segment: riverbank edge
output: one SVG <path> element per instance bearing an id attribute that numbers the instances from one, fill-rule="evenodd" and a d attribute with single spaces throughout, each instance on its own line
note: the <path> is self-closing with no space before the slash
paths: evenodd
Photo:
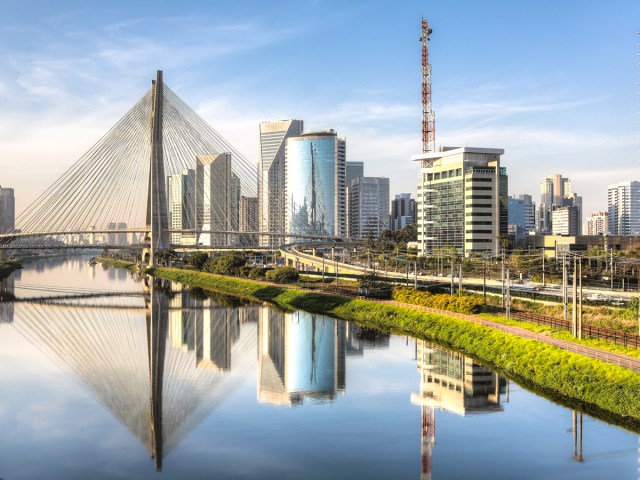
<path id="1" fill-rule="evenodd" d="M 11 262 L 0 262 L 0 279 L 3 279 L 7 277 L 14 271 L 23 268 L 22 264 L 19 262 L 9 261 Z"/>
<path id="2" fill-rule="evenodd" d="M 576 354 L 545 344 L 444 315 L 427 313 L 407 307 L 383 305 L 370 301 L 304 291 L 293 287 L 267 284 L 255 281 L 217 275 L 197 271 L 158 267 L 144 269 L 144 273 L 165 279 L 255 301 L 272 303 L 289 310 L 300 309 L 314 313 L 330 315 L 343 320 L 354 321 L 361 325 L 392 333 L 433 341 L 462 353 L 490 366 L 524 386 L 554 401 L 636 431 L 640 431 L 640 375 L 630 370 Z M 137 272 L 137 264 L 118 260 L 99 258 L 100 263 Z"/>

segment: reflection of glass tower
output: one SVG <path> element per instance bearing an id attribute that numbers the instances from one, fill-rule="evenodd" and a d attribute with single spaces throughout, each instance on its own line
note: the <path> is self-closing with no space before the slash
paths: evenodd
<path id="1" fill-rule="evenodd" d="M 417 366 L 421 376 L 420 394 L 412 394 L 411 401 L 422 406 L 422 478 L 431 479 L 431 455 L 435 437 L 435 407 L 460 415 L 498 411 L 502 410 L 500 403 L 500 393 L 499 376 L 491 369 L 475 362 L 470 358 L 458 353 L 444 349 L 426 341 L 416 340 L 416 350 Z"/>
<path id="2" fill-rule="evenodd" d="M 260 402 L 287 405 L 301 404 L 305 397 L 320 400 L 333 400 L 338 391 L 345 391 L 345 323 L 334 319 L 305 312 L 286 313 L 267 308 L 262 310 L 258 328 L 259 361 L 258 372 L 258 398 Z"/>
<path id="3" fill-rule="evenodd" d="M 337 137 L 335 130 L 307 132 L 297 137 L 288 138 L 286 144 L 286 176 L 285 189 L 286 193 L 285 222 L 287 231 L 295 234 L 315 236 L 337 236 L 344 237 L 346 233 L 346 166 L 346 141 Z"/>

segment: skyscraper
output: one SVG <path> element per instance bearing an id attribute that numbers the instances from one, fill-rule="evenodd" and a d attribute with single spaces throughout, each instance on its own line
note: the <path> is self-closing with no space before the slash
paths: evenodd
<path id="1" fill-rule="evenodd" d="M 553 174 L 542 179 L 540 186 L 541 190 L 541 196 L 538 215 L 538 224 L 537 229 L 539 233 L 548 234 L 553 231 L 552 222 L 553 217 L 552 213 L 556 208 L 567 207 L 577 207 L 578 211 L 578 232 L 581 232 L 582 204 L 582 197 L 578 196 L 573 192 L 570 180 L 559 174 Z"/>
<path id="2" fill-rule="evenodd" d="M 285 233 L 285 147 L 287 138 L 301 135 L 303 131 L 303 120 L 280 120 L 278 121 L 262 122 L 259 126 L 259 153 L 258 176 L 258 219 L 260 232 Z M 283 243 L 284 237 L 265 236 L 260 238 L 260 246 L 276 246 Z"/>
<path id="3" fill-rule="evenodd" d="M 395 196 L 391 203 L 391 215 L 390 226 L 391 230 L 399 230 L 409 225 L 416 223 L 417 213 L 417 204 L 415 199 L 412 199 L 410 193 L 402 193 Z"/>
<path id="4" fill-rule="evenodd" d="M 383 230 L 389 229 L 389 179 L 382 177 L 356 177 L 348 189 L 348 204 L 349 214 L 348 237 L 353 238 L 366 238 L 370 236 L 377 239 Z"/>
<path id="5" fill-rule="evenodd" d="M 626 181 L 608 186 L 608 221 L 610 234 L 615 235 L 627 236 L 632 235 L 640 235 L 640 182 L 636 181 Z"/>
<path id="6" fill-rule="evenodd" d="M 232 157 L 229 153 L 196 156 L 196 229 L 219 233 L 201 233 L 198 240 L 198 244 L 212 246 L 232 245 L 237 236 L 220 232 L 238 231 L 238 215 L 240 192 L 240 180 L 232 171 Z"/>
<path id="7" fill-rule="evenodd" d="M 191 169 L 184 169 L 182 172 L 168 177 L 168 186 L 167 190 L 168 194 L 169 222 L 170 228 L 181 229 L 195 229 L 196 194 L 195 189 L 195 170 Z M 182 244 L 184 237 L 185 242 L 189 236 L 185 236 L 181 233 L 171 233 L 171 244 Z"/>
<path id="8" fill-rule="evenodd" d="M 15 228 L 15 205 L 14 188 L 2 188 L 0 185 L 0 234 L 12 232 Z"/>
<path id="9" fill-rule="evenodd" d="M 584 235 L 600 235 L 608 231 L 609 226 L 608 223 L 608 212 L 597 212 L 588 217 L 587 217 L 585 226 L 582 233 Z"/>
<path id="10" fill-rule="evenodd" d="M 306 132 L 297 137 L 289 137 L 286 142 L 286 174 L 285 189 L 286 193 L 285 222 L 285 230 L 290 233 L 314 236 L 335 236 L 344 237 L 346 233 L 346 201 L 345 180 L 346 140 L 337 137 L 335 130 Z"/>
<path id="11" fill-rule="evenodd" d="M 360 161 L 346 161 L 346 187 L 349 188 L 352 181 L 356 178 L 360 177 L 364 177 L 364 162 Z"/>
<path id="12" fill-rule="evenodd" d="M 412 160 L 421 162 L 418 189 L 418 247 L 421 255 L 433 254 L 435 250 L 445 247 L 454 248 L 457 254 L 466 256 L 472 253 L 491 254 L 499 253 L 499 237 L 507 235 L 508 213 L 508 180 L 505 168 L 500 167 L 500 158 L 505 150 L 497 149 L 466 147 L 459 148 L 443 147 L 440 152 L 431 152 L 414 156 Z"/>
<path id="13" fill-rule="evenodd" d="M 508 215 L 509 233 L 521 235 L 535 230 L 535 202 L 532 201 L 532 196 L 527 194 L 521 194 L 519 195 L 513 195 L 508 197 Z"/>
<path id="14" fill-rule="evenodd" d="M 242 196 L 240 200 L 240 232 L 257 232 L 259 223 L 258 220 L 258 199 L 255 197 L 248 197 Z M 254 246 L 258 243 L 258 236 L 254 234 L 241 235 L 241 245 Z"/>

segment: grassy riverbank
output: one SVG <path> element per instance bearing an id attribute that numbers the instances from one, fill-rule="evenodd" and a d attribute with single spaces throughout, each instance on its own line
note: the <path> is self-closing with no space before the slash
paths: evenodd
<path id="1" fill-rule="evenodd" d="M 377 329 L 433 341 L 459 351 L 493 367 L 500 372 L 551 398 L 604 418 L 611 417 L 610 412 L 619 417 L 617 423 L 636 430 L 640 430 L 640 374 L 544 344 L 443 315 L 425 313 L 406 307 L 388 306 L 369 301 L 315 293 L 253 281 L 186 270 L 153 267 L 145 272 L 162 278 L 254 300 L 273 303 L 288 309 L 301 309 L 316 313 L 322 313 Z M 136 264 L 108 259 L 102 263 L 136 270 Z"/>

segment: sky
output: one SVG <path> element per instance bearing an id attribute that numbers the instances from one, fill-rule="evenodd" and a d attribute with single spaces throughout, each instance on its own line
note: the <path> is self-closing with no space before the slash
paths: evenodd
<path id="1" fill-rule="evenodd" d="M 257 162 L 259 122 L 287 118 L 303 119 L 307 130 L 333 129 L 347 139 L 347 161 L 364 161 L 366 176 L 389 176 L 392 194 L 416 191 L 418 167 L 409 157 L 421 153 L 421 17 L 427 18 L 433 31 L 429 46 L 433 85 L 432 103 L 436 118 L 436 145 L 504 148 L 503 164 L 508 169 L 510 194 L 529 193 L 539 202 L 541 178 L 558 172 L 571 179 L 574 192 L 583 196 L 583 216 L 606 209 L 607 184 L 640 179 L 640 76 L 640 3 L 636 0 L 595 1 L 585 0 L 432 0 L 392 2 L 387 0 L 205 1 L 111 1 L 107 2 L 0 0 L 0 186 L 15 188 L 17 214 L 21 212 L 108 131 L 147 91 L 157 69 L 164 70 L 164 82 L 252 162 Z"/>

